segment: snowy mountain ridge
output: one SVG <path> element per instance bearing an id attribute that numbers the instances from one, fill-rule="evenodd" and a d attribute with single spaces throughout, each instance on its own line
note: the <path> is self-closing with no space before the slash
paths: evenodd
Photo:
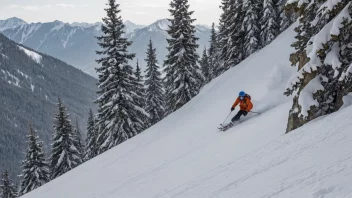
<path id="1" fill-rule="evenodd" d="M 92 24 L 86 23 L 66 23 L 56 20 L 57 21 L 46 23 L 37 23 L 25 24 L 11 28 L 5 29 L 1 32 L 10 39 L 43 53 L 53 56 L 62 60 L 95 77 L 97 77 L 97 75 L 94 68 L 99 65 L 95 61 L 97 57 L 95 51 L 99 48 L 95 36 L 101 35 L 100 22 Z M 166 57 L 165 49 L 167 45 L 166 39 L 168 35 L 166 31 L 170 22 L 165 19 L 161 19 L 148 26 L 138 25 L 129 21 L 125 21 L 125 25 L 126 37 L 130 39 L 133 43 L 130 49 L 131 52 L 136 53 L 136 57 L 130 64 L 134 66 L 136 63 L 137 59 L 140 60 L 140 65 L 144 72 L 145 63 L 144 63 L 146 47 L 150 38 L 152 38 L 156 48 L 157 48 L 157 54 L 160 64 Z M 196 25 L 197 30 L 196 34 L 200 39 L 198 42 L 200 46 L 198 51 L 200 54 L 204 47 L 208 45 L 210 36 L 210 30 L 206 26 Z"/>
<path id="2" fill-rule="evenodd" d="M 167 19 L 161 19 L 157 21 L 149 26 L 146 27 L 147 30 L 151 32 L 156 31 L 166 32 L 171 24 Z M 195 25 L 197 33 L 198 32 L 203 32 L 208 31 L 212 28 L 211 27 L 204 25 Z"/>
<path id="3" fill-rule="evenodd" d="M 0 20 L 0 32 L 5 30 L 8 29 L 16 28 L 16 27 L 27 24 L 24 20 L 14 17 L 12 18 L 10 18 L 6 20 Z"/>
<path id="4" fill-rule="evenodd" d="M 145 25 L 139 25 L 132 22 L 128 20 L 124 22 L 125 28 L 125 32 L 126 34 L 130 34 L 137 30 L 145 27 Z"/>

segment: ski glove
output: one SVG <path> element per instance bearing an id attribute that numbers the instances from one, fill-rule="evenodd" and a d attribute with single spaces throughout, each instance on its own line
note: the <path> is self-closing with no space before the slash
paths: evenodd
<path id="1" fill-rule="evenodd" d="M 234 109 L 234 107 L 231 107 L 231 111 L 235 110 Z"/>
<path id="2" fill-rule="evenodd" d="M 243 114 L 245 116 L 249 113 L 246 111 L 244 111 Z"/>

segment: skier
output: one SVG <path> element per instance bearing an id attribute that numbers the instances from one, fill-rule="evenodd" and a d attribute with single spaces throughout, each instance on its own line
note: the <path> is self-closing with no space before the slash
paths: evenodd
<path id="1" fill-rule="evenodd" d="M 239 103 L 240 109 L 240 110 L 231 120 L 230 126 L 231 125 L 235 124 L 233 123 L 239 120 L 242 115 L 245 116 L 250 112 L 253 107 L 253 104 L 252 104 L 250 95 L 247 94 L 243 91 L 241 91 L 234 104 L 233 104 L 231 108 L 231 113 Z"/>

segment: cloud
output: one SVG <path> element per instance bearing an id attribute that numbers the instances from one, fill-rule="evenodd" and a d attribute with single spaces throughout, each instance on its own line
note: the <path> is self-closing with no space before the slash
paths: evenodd
<path id="1" fill-rule="evenodd" d="M 147 12 L 139 11 L 131 11 L 127 10 L 124 12 L 128 13 L 132 13 L 138 15 L 142 15 L 149 14 Z"/>
<path id="2" fill-rule="evenodd" d="M 49 5 L 45 5 L 42 7 L 46 8 L 50 8 L 51 10 L 52 6 L 53 5 L 47 4 Z"/>
<path id="3" fill-rule="evenodd" d="M 73 4 L 66 4 L 62 3 L 60 4 L 56 4 L 56 6 L 68 8 L 73 8 L 77 6 Z"/>
<path id="4" fill-rule="evenodd" d="M 126 8 L 133 8 L 137 7 L 150 8 L 163 8 L 168 6 L 166 6 L 161 4 L 151 3 L 137 3 L 139 4 L 135 3 L 123 3 L 122 6 Z"/>
<path id="5" fill-rule="evenodd" d="M 31 6 L 33 5 L 24 6 L 16 4 L 13 4 L 9 6 L 9 8 L 14 9 L 22 9 L 31 11 L 33 10 L 37 10 L 40 8 L 37 6 Z"/>
<path id="6" fill-rule="evenodd" d="M 42 9 L 52 9 L 54 7 L 71 8 L 86 7 L 90 6 L 86 4 L 80 5 L 69 4 L 59 3 L 60 4 L 50 5 L 52 4 L 42 5 L 25 5 L 13 4 L 8 7 L 11 9 L 21 9 L 29 11 L 32 11 Z"/>

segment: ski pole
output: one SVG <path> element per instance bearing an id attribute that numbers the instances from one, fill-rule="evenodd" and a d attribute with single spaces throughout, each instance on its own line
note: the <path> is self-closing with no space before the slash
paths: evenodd
<path id="1" fill-rule="evenodd" d="M 260 112 L 249 111 L 252 113 L 261 114 Z"/>
<path id="2" fill-rule="evenodd" d="M 232 111 L 231 110 L 228 116 L 227 116 L 222 125 L 224 124 L 230 115 L 231 115 Z"/>

